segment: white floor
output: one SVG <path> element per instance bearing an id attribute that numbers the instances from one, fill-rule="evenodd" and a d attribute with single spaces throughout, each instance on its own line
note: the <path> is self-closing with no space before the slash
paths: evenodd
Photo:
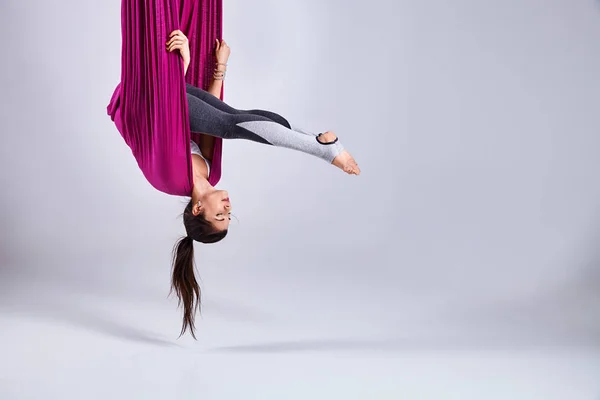
<path id="1" fill-rule="evenodd" d="M 535 400 L 594 400 L 600 398 L 600 349 L 547 346 L 469 346 L 404 344 L 399 341 L 298 338 L 281 340 L 282 330 L 264 331 L 261 339 L 254 336 L 258 331 L 249 328 L 246 340 L 243 328 L 221 323 L 222 336 L 213 335 L 207 326 L 195 344 L 188 337 L 177 341 L 129 324 L 125 315 L 112 321 L 93 310 L 61 319 L 60 314 L 67 313 L 65 309 L 46 315 L 6 311 L 0 315 L 0 398 L 8 400 L 27 399 L 204 399 L 212 400 L 245 399 L 346 399 Z M 237 341 L 229 340 L 226 336 L 237 336 Z"/>

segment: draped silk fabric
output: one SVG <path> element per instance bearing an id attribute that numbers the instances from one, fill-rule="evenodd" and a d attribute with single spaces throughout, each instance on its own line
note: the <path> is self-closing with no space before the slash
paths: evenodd
<path id="1" fill-rule="evenodd" d="M 222 0 L 122 0 L 122 59 L 121 82 L 117 86 L 106 110 L 132 152 L 142 172 L 151 185 L 161 191 L 173 195 L 190 196 L 193 187 L 192 162 L 190 151 L 190 139 L 198 140 L 198 133 L 190 132 L 185 82 L 206 90 L 210 82 L 215 64 L 214 52 L 216 39 L 222 39 Z M 185 77 L 183 63 L 178 51 L 170 53 L 165 50 L 169 34 L 178 28 L 189 38 L 191 60 Z M 209 180 L 213 186 L 220 180 L 221 172 L 222 139 L 216 137 Z"/>

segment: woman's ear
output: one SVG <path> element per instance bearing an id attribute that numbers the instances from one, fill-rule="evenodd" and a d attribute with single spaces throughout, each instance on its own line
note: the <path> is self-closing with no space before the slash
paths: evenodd
<path id="1" fill-rule="evenodd" d="M 201 201 L 198 201 L 192 208 L 192 213 L 194 216 L 198 216 L 199 215 L 201 211 L 202 205 Z"/>

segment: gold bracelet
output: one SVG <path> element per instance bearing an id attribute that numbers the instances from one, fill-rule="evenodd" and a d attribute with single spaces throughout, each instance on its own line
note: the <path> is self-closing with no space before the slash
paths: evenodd
<path id="1" fill-rule="evenodd" d="M 213 77 L 224 77 L 226 74 L 226 70 L 220 71 L 217 69 L 216 68 L 213 72 Z"/>

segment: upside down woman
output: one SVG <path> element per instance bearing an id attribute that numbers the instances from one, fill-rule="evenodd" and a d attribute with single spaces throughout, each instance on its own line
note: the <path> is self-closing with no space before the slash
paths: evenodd
<path id="1" fill-rule="evenodd" d="M 231 48 L 223 41 L 217 40 L 215 54 L 217 60 L 212 79 L 207 91 L 187 84 L 186 88 L 191 132 L 202 133 L 199 143 L 191 142 L 193 181 L 193 188 L 190 194 L 191 200 L 184 211 L 183 220 L 187 235 L 176 244 L 174 251 L 172 286 L 184 308 L 182 334 L 189 328 L 194 337 L 194 319 L 196 310 L 199 305 L 200 290 L 194 274 L 193 240 L 204 243 L 214 243 L 223 239 L 227 234 L 232 206 L 228 194 L 225 190 L 218 190 L 209 183 L 212 151 L 215 137 L 226 139 L 244 139 L 278 147 L 283 147 L 303 152 L 319 158 L 337 167 L 348 174 L 359 175 L 360 170 L 354 159 L 343 147 L 333 132 L 315 133 L 304 132 L 294 127 L 283 117 L 273 112 L 261 110 L 239 110 L 231 107 L 219 99 Z M 190 51 L 187 37 L 178 29 L 169 35 L 165 51 L 179 53 L 183 61 L 185 74 L 190 63 Z"/>

